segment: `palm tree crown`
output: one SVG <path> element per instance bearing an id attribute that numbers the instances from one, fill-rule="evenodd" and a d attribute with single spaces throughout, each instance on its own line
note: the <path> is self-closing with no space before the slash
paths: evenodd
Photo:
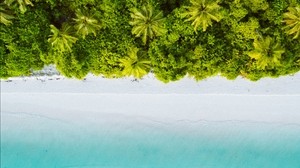
<path id="1" fill-rule="evenodd" d="M 285 22 L 287 26 L 285 27 L 286 31 L 287 34 L 292 35 L 290 34 L 295 34 L 293 38 L 295 39 L 299 37 L 300 31 L 300 5 L 297 6 L 288 8 L 289 12 L 284 13 L 284 22 Z"/>
<path id="2" fill-rule="evenodd" d="M 71 51 L 72 44 L 76 42 L 77 40 L 77 38 L 72 36 L 72 31 L 71 26 L 67 24 L 63 24 L 61 30 L 57 29 L 54 25 L 50 25 L 51 30 L 52 34 L 47 41 L 50 42 L 54 49 L 55 49 L 61 52 L 67 51 Z"/>
<path id="3" fill-rule="evenodd" d="M 123 75 L 128 76 L 134 76 L 134 77 L 139 79 L 141 78 L 149 72 L 150 66 L 150 61 L 145 58 L 145 53 L 144 53 L 137 48 L 130 48 L 130 49 L 126 58 L 120 59 L 121 65 L 123 68 L 124 66 L 123 72 L 122 70 Z"/>
<path id="4" fill-rule="evenodd" d="M 155 37 L 155 36 L 159 36 L 163 35 L 166 31 L 167 30 L 163 27 L 164 21 L 163 14 L 160 10 L 160 12 L 155 12 L 152 7 L 153 6 L 147 5 L 149 6 L 143 6 L 141 10 L 133 9 L 132 13 L 131 14 L 132 21 L 128 22 L 133 26 L 132 33 L 133 34 L 135 34 L 137 38 L 138 37 L 142 36 L 142 40 L 144 44 L 146 44 L 148 39 L 151 39 Z"/>
<path id="5" fill-rule="evenodd" d="M 192 24 L 194 27 L 195 32 L 199 26 L 202 25 L 203 32 L 204 31 L 206 31 L 207 27 L 212 25 L 212 20 L 219 22 L 221 19 L 221 11 L 220 13 L 221 6 L 218 5 L 218 2 L 214 1 L 206 0 L 190 0 L 191 6 L 185 7 L 187 10 L 187 12 L 182 14 L 184 17 L 188 17 L 189 18 L 185 21 L 193 21 Z"/>
<path id="6" fill-rule="evenodd" d="M 13 5 L 17 3 L 18 3 L 20 11 L 22 12 L 20 13 L 25 13 L 27 9 L 26 5 L 27 6 L 28 5 L 33 6 L 33 3 L 29 0 L 6 0 L 3 2 L 9 6 Z"/>
<path id="7" fill-rule="evenodd" d="M 275 66 L 280 65 L 280 63 L 281 55 L 285 52 L 284 48 L 281 47 L 279 43 L 274 41 L 271 37 L 267 36 L 269 37 L 264 38 L 260 37 L 260 38 L 254 40 L 253 47 L 254 45 L 254 50 L 250 52 L 248 52 L 248 56 L 249 56 L 257 61 L 258 68 L 263 69 L 264 69 L 268 66 L 273 68 Z"/>
<path id="8" fill-rule="evenodd" d="M 11 19 L 15 18 L 14 17 L 11 13 L 10 11 L 5 8 L 5 4 L 1 3 L 0 6 L 0 23 L 2 23 L 6 25 L 7 26 L 11 24 L 12 23 Z"/>
<path id="9" fill-rule="evenodd" d="M 76 21 L 75 22 L 75 29 L 77 30 L 77 34 L 83 36 L 81 37 L 85 38 L 85 36 L 91 33 L 93 33 L 95 37 L 96 35 L 96 31 L 100 29 L 101 27 L 98 21 L 91 15 L 85 14 L 80 11 L 77 11 L 76 14 L 76 18 L 72 20 Z"/>

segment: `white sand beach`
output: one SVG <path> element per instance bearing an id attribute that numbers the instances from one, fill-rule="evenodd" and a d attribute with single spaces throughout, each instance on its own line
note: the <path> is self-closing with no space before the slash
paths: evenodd
<path id="1" fill-rule="evenodd" d="M 203 81 L 197 82 L 192 79 L 186 78 L 179 81 L 166 84 L 158 81 L 150 74 L 143 79 L 138 81 L 129 78 L 123 79 L 107 79 L 90 75 L 83 81 L 72 79 L 67 79 L 59 75 L 34 77 L 12 78 L 6 81 L 1 81 L 1 117 L 4 124 L 7 116 L 37 116 L 67 121 L 82 123 L 99 120 L 109 116 L 131 118 L 143 118 L 151 121 L 160 122 L 167 122 L 188 121 L 192 122 L 203 121 L 230 121 L 269 122 L 292 124 L 300 124 L 300 73 L 294 75 L 281 77 L 276 79 L 266 78 L 256 82 L 252 82 L 241 78 L 231 81 L 218 76 L 207 79 Z"/>

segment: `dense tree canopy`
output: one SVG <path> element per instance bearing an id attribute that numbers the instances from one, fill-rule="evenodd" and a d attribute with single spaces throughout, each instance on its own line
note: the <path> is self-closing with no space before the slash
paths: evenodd
<path id="1" fill-rule="evenodd" d="M 159 80 L 166 82 L 178 80 L 186 76 L 199 80 L 219 74 L 229 79 L 234 79 L 239 76 L 252 80 L 258 80 L 263 77 L 277 77 L 281 75 L 293 74 L 300 70 L 300 0 L 6 0 L 0 3 L 1 20 L 0 25 L 0 78 L 5 78 L 24 75 L 30 75 L 34 70 L 38 70 L 49 64 L 54 64 L 63 75 L 82 79 L 89 73 L 100 75 L 110 78 L 129 76 L 141 79 L 147 73 L 152 72 Z"/>

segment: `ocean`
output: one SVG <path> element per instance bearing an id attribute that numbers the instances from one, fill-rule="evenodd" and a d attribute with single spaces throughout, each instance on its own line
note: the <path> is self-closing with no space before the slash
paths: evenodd
<path id="1" fill-rule="evenodd" d="M 76 122 L 59 120 L 25 113 L 9 113 L 1 112 L 1 168 L 300 168 L 300 125 L 292 124 L 245 121 L 231 121 L 181 120 L 165 122 L 136 117 L 111 117 L 98 119 L 90 117 L 89 122 Z"/>

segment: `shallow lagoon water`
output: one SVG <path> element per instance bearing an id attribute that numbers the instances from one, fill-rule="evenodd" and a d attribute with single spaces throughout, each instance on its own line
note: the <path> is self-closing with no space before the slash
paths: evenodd
<path id="1" fill-rule="evenodd" d="M 251 168 L 255 167 L 264 168 L 300 168 L 300 125 L 294 124 L 271 123 L 242 121 L 209 121 L 201 120 L 197 121 L 183 120 L 168 122 L 155 121 L 145 118 L 134 117 L 130 118 L 126 117 L 99 119 L 90 119 L 90 123 L 76 123 L 68 122 L 21 113 L 9 113 L 1 112 L 1 168 L 55 168 L 173 168 Z"/>

